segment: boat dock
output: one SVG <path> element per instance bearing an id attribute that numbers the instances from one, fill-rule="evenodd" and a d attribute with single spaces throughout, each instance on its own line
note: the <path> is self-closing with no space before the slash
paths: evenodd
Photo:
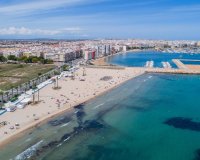
<path id="1" fill-rule="evenodd" d="M 144 67 L 126 67 L 111 65 L 113 66 L 107 64 L 106 66 L 91 65 L 85 66 L 88 68 L 100 68 L 111 69 L 115 69 L 119 70 L 121 69 L 132 68 L 134 70 L 138 70 L 138 69 L 144 72 L 149 73 L 161 73 L 178 74 L 200 74 L 200 65 L 186 65 L 181 62 L 181 59 L 173 59 L 172 61 L 176 64 L 178 68 L 173 68 L 169 62 L 168 61 L 162 62 L 161 61 L 163 68 L 158 68 L 154 66 L 154 61 L 147 61 Z"/>
<path id="2" fill-rule="evenodd" d="M 161 62 L 163 66 L 163 68 L 172 68 L 172 67 L 169 62 Z"/>
<path id="3" fill-rule="evenodd" d="M 178 59 L 173 59 L 172 61 L 176 64 L 179 69 L 189 69 L 185 66 L 187 65 L 185 65 Z"/>
<path id="4" fill-rule="evenodd" d="M 172 69 L 168 68 L 145 68 L 145 72 L 148 73 L 162 73 L 177 74 L 200 74 L 200 71 L 187 69 L 176 69 L 170 68 Z"/>
<path id="5" fill-rule="evenodd" d="M 146 68 L 153 68 L 154 64 L 154 61 L 147 61 L 145 65 Z"/>

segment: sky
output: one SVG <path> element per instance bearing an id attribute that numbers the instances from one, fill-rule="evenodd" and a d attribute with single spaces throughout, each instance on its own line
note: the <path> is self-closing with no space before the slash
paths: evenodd
<path id="1" fill-rule="evenodd" d="M 125 39 L 129 38 L 140 39 L 151 39 L 174 40 L 200 40 L 200 0 L 0 0 L 0 39 L 32 39 L 43 38 L 66 39 L 91 39 L 114 38 Z"/>

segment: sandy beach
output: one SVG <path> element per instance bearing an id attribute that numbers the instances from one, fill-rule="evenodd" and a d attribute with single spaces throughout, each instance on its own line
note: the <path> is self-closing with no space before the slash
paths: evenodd
<path id="1" fill-rule="evenodd" d="M 67 110 L 71 109 L 75 106 L 79 104 L 87 101 L 119 85 L 128 80 L 144 73 L 144 69 L 140 68 L 127 68 L 118 70 L 114 69 L 86 68 L 86 76 L 83 76 L 83 68 L 80 68 L 75 74 L 75 78 L 74 80 L 68 77 L 62 77 L 59 81 L 59 85 L 62 89 L 54 90 L 53 87 L 53 83 L 40 90 L 40 103 L 33 105 L 30 104 L 23 109 L 18 109 L 14 112 L 8 112 L 0 116 L 0 122 L 7 121 L 8 123 L 7 125 L 0 128 L 0 146 L 2 146 L 14 139 L 22 133 L 28 129 L 40 124 L 41 123 L 48 120 L 48 119 L 57 115 Z M 15 125 L 17 122 L 19 125 L 17 128 Z M 36 94 L 36 100 L 37 98 L 37 92 Z"/>

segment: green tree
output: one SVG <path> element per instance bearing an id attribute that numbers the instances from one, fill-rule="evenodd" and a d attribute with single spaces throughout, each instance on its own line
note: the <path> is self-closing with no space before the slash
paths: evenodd
<path id="1" fill-rule="evenodd" d="M 47 62 L 47 64 L 53 64 L 53 60 L 48 59 Z"/>
<path id="2" fill-rule="evenodd" d="M 8 57 L 8 61 L 9 60 L 17 61 L 17 57 L 14 55 L 9 55 Z"/>
<path id="3" fill-rule="evenodd" d="M 33 59 L 32 57 L 32 63 L 37 63 L 38 62 L 38 58 L 34 57 Z"/>
<path id="4" fill-rule="evenodd" d="M 18 57 L 18 61 L 26 62 L 28 58 L 26 57 L 28 56 L 23 56 L 19 58 Z"/>
<path id="5" fill-rule="evenodd" d="M 2 55 L 0 55 L 0 62 L 6 62 L 7 60 L 7 58 Z"/>
<path id="6" fill-rule="evenodd" d="M 62 66 L 63 70 L 64 71 L 68 71 L 70 67 L 69 66 L 65 64 L 65 65 Z"/>

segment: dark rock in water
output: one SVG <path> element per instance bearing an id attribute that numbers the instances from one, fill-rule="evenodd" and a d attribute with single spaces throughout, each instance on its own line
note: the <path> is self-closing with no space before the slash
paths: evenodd
<path id="1" fill-rule="evenodd" d="M 66 133 L 68 134 L 63 135 L 61 139 L 61 141 L 63 141 L 70 137 L 70 134 Z"/>
<path id="2" fill-rule="evenodd" d="M 81 125 L 83 120 L 83 117 L 86 115 L 84 111 L 79 110 L 76 114 L 77 118 L 77 121 L 79 125 Z"/>
<path id="3" fill-rule="evenodd" d="M 59 144 L 59 141 L 52 141 L 50 142 L 46 145 L 42 146 L 40 152 L 42 152 L 42 151 L 52 147 L 54 147 L 54 146 Z"/>
<path id="4" fill-rule="evenodd" d="M 52 126 L 57 126 L 62 124 L 62 122 L 58 120 L 53 120 L 48 123 Z"/>
<path id="5" fill-rule="evenodd" d="M 100 123 L 95 120 L 88 120 L 86 121 L 77 127 L 74 127 L 74 132 L 72 133 L 77 134 L 82 131 L 87 130 L 96 129 L 100 129 L 106 127 L 104 125 Z"/>
<path id="6" fill-rule="evenodd" d="M 100 123 L 95 120 L 87 120 L 89 121 L 85 121 L 83 125 L 83 128 L 86 129 L 99 129 L 104 128 L 104 125 Z"/>
<path id="7" fill-rule="evenodd" d="M 63 123 L 67 123 L 72 120 L 71 119 L 71 118 L 66 116 L 64 117 L 63 117 L 59 120 Z"/>
<path id="8" fill-rule="evenodd" d="M 200 160 L 200 149 L 197 149 L 195 152 L 195 156 L 194 160 Z"/>
<path id="9" fill-rule="evenodd" d="M 59 144 L 59 142 L 57 141 L 53 141 L 47 144 L 49 145 L 46 146 L 50 147 L 54 147 L 54 146 Z"/>
<path id="10" fill-rule="evenodd" d="M 49 124 L 52 126 L 57 126 L 62 124 L 67 123 L 72 120 L 70 119 L 72 118 L 70 118 L 66 116 L 59 119 L 50 121 L 49 120 Z"/>
<path id="11" fill-rule="evenodd" d="M 185 129 L 195 131 L 200 131 L 200 122 L 196 122 L 192 121 L 193 120 L 189 118 L 177 117 L 173 117 L 175 118 L 171 118 L 164 122 L 166 124 L 172 126 L 176 128 Z"/>
<path id="12" fill-rule="evenodd" d="M 39 149 L 36 152 L 35 156 L 37 157 L 41 154 L 47 150 L 51 148 L 53 148 L 61 143 L 67 139 L 71 137 L 73 137 L 81 132 L 93 129 L 99 129 L 104 128 L 104 125 L 100 123 L 95 120 L 88 120 L 86 121 L 77 127 L 74 127 L 74 129 L 71 133 L 67 133 L 63 135 L 59 141 L 52 141 L 47 144 L 43 146 Z M 54 120 L 56 121 L 51 121 L 51 123 L 54 123 L 59 124 L 63 121 L 66 121 L 63 118 L 58 121 Z M 84 160 L 84 157 L 83 158 Z"/>
<path id="13" fill-rule="evenodd" d="M 80 118 L 85 116 L 85 112 L 83 111 L 78 111 L 76 114 L 77 118 Z"/>
<path id="14" fill-rule="evenodd" d="M 72 128 L 74 129 L 73 133 L 74 135 L 77 134 L 82 130 L 83 130 L 83 126 L 82 128 L 80 125 L 77 127 Z"/>
<path id="15" fill-rule="evenodd" d="M 80 104 L 76 106 L 74 106 L 74 109 L 81 109 L 82 110 L 84 106 L 84 104 Z"/>

